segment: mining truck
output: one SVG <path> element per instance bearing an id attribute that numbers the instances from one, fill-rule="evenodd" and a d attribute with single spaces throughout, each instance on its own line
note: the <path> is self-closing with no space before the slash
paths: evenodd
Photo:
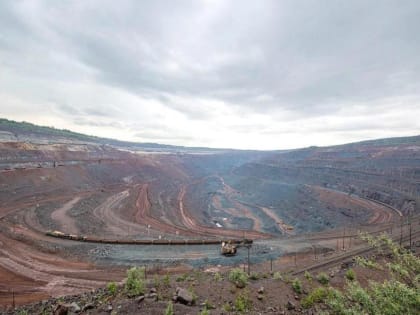
<path id="1" fill-rule="evenodd" d="M 237 251 L 237 249 L 236 245 L 235 245 L 230 242 L 222 242 L 221 249 L 221 254 L 225 256 L 232 256 L 236 255 Z"/>

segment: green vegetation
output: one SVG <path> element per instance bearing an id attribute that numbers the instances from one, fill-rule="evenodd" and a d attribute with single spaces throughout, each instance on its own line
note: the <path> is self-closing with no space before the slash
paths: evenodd
<path id="1" fill-rule="evenodd" d="M 249 277 L 250 280 L 256 280 L 260 279 L 260 277 L 259 273 L 255 272 L 251 272 L 250 276 Z"/>
<path id="2" fill-rule="evenodd" d="M 237 297 L 234 304 L 235 304 L 235 308 L 238 312 L 242 313 L 251 310 L 252 306 L 252 302 L 249 297 L 249 293 L 246 291 L 242 292 L 237 296 Z"/>
<path id="3" fill-rule="evenodd" d="M 273 275 L 273 279 L 276 280 L 282 280 L 283 278 L 280 272 L 275 272 Z"/>
<path id="4" fill-rule="evenodd" d="M 420 308 L 420 292 L 418 288 L 411 288 L 404 284 L 393 280 L 382 283 L 371 282 L 368 288 L 363 289 L 357 281 L 349 283 L 345 290 L 344 294 L 336 290 L 332 290 L 332 295 L 326 301 L 327 305 L 330 307 L 334 314 L 343 315 L 352 314 L 356 315 L 369 314 L 391 315 L 396 314 L 416 314 Z"/>
<path id="5" fill-rule="evenodd" d="M 64 129 L 57 129 L 53 127 L 38 126 L 27 122 L 18 122 L 10 120 L 0 118 L 0 127 L 3 129 L 13 131 L 20 131 L 24 133 L 38 134 L 42 135 L 59 136 L 64 137 L 71 138 L 84 141 L 92 141 L 99 140 L 99 138 L 93 136 L 89 136 L 79 133 L 74 132 Z"/>
<path id="6" fill-rule="evenodd" d="M 162 281 L 163 285 L 167 287 L 170 285 L 170 278 L 168 274 L 167 274 L 163 277 Z"/>
<path id="7" fill-rule="evenodd" d="M 224 303 L 222 307 L 224 311 L 228 312 L 232 312 L 233 311 L 232 306 L 228 303 Z"/>
<path id="8" fill-rule="evenodd" d="M 248 279 L 248 275 L 240 269 L 238 268 L 234 268 L 236 269 L 232 269 L 229 273 L 228 279 L 238 288 L 244 288 L 247 284 Z"/>
<path id="9" fill-rule="evenodd" d="M 183 274 L 181 275 L 176 278 L 176 282 L 183 282 L 188 278 L 188 274 Z"/>
<path id="10" fill-rule="evenodd" d="M 299 294 L 303 293 L 302 292 L 302 286 L 301 281 L 297 278 L 295 278 L 292 283 L 292 287 L 295 292 Z"/>
<path id="11" fill-rule="evenodd" d="M 323 287 L 319 287 L 317 288 L 316 288 L 308 295 L 304 298 L 303 298 L 301 303 L 302 307 L 306 309 L 311 307 L 316 303 L 324 302 L 327 297 L 329 293 L 328 289 Z"/>
<path id="12" fill-rule="evenodd" d="M 207 298 L 204 302 L 204 306 L 207 310 L 214 309 L 215 309 L 215 306 L 210 303 L 208 299 Z"/>
<path id="13" fill-rule="evenodd" d="M 198 314 L 201 315 L 210 315 L 210 313 L 206 307 Z"/>
<path id="14" fill-rule="evenodd" d="M 378 254 L 387 253 L 392 252 L 391 257 L 392 261 L 386 264 L 391 274 L 392 280 L 387 280 L 382 283 L 370 281 L 368 286 L 364 288 L 355 280 L 348 282 L 343 293 L 335 289 L 331 289 L 325 301 L 329 309 L 325 314 L 350 315 L 375 314 L 385 315 L 402 314 L 417 314 L 420 307 L 420 285 L 419 281 L 420 265 L 420 259 L 408 251 L 393 242 L 385 235 L 374 238 L 365 234 L 363 238 L 373 247 L 377 249 Z M 381 270 L 385 270 L 378 262 L 362 258 L 358 258 L 361 265 L 367 268 L 372 268 L 372 266 Z"/>
<path id="15" fill-rule="evenodd" d="M 173 315 L 174 313 L 173 307 L 173 303 L 170 301 L 168 304 L 164 314 L 167 315 Z"/>
<path id="16" fill-rule="evenodd" d="M 223 280 L 223 279 L 222 275 L 218 272 L 217 271 L 214 275 L 213 280 L 214 278 L 214 281 L 218 282 Z"/>
<path id="17" fill-rule="evenodd" d="M 376 262 L 372 260 L 364 258 L 364 257 L 357 256 L 356 258 L 355 256 L 356 264 L 360 265 L 358 266 L 366 267 L 372 269 L 381 269 L 381 266 Z"/>
<path id="18" fill-rule="evenodd" d="M 317 281 L 323 285 L 327 285 L 329 282 L 329 277 L 326 273 L 322 272 L 317 275 Z"/>
<path id="19" fill-rule="evenodd" d="M 188 289 L 189 293 L 190 292 L 192 296 L 192 304 L 194 305 L 196 303 L 198 296 L 196 294 L 192 285 L 190 285 Z"/>
<path id="20" fill-rule="evenodd" d="M 117 288 L 118 290 L 117 284 L 114 282 L 109 282 L 107 285 L 107 292 L 108 290 L 109 294 L 114 295 L 117 293 Z"/>
<path id="21" fill-rule="evenodd" d="M 313 277 L 310 272 L 306 271 L 305 271 L 304 275 L 306 279 L 310 282 L 312 282 L 313 278 Z"/>
<path id="22" fill-rule="evenodd" d="M 355 273 L 353 269 L 349 269 L 348 271 L 347 269 L 346 275 L 345 275 L 348 280 L 350 281 L 354 281 L 356 278 L 356 277 Z"/>
<path id="23" fill-rule="evenodd" d="M 128 296 L 136 296 L 144 293 L 145 288 L 144 279 L 144 274 L 145 270 L 143 266 L 142 268 L 136 267 L 131 267 L 127 272 L 127 279 L 125 285 L 125 292 L 126 292 Z"/>

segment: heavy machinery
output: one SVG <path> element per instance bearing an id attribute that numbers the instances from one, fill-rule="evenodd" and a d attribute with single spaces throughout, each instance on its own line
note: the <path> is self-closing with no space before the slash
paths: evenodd
<path id="1" fill-rule="evenodd" d="M 222 242 L 221 247 L 221 254 L 225 256 L 232 256 L 236 255 L 237 251 L 237 246 L 229 241 L 227 242 Z"/>

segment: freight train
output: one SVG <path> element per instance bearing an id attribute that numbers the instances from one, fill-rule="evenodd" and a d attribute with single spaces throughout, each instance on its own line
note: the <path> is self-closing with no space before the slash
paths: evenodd
<path id="1" fill-rule="evenodd" d="M 64 239 L 94 243 L 117 244 L 149 245 L 201 245 L 222 244 L 224 243 L 234 245 L 234 244 L 243 245 L 251 245 L 254 241 L 250 239 L 228 239 L 230 240 L 222 239 L 139 239 L 105 239 L 87 236 L 70 234 L 64 233 L 60 231 L 54 230 L 56 231 L 47 231 L 45 234 L 52 237 Z"/>

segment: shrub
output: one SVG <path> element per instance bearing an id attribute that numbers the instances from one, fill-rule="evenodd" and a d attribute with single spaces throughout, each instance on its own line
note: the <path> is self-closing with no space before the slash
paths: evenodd
<path id="1" fill-rule="evenodd" d="M 304 275 L 306 279 L 310 282 L 313 280 L 313 276 L 307 271 L 305 271 Z"/>
<path id="2" fill-rule="evenodd" d="M 229 303 L 225 303 L 222 307 L 223 310 L 227 312 L 231 312 L 233 311 L 232 307 Z"/>
<path id="3" fill-rule="evenodd" d="M 355 257 L 356 263 L 360 266 L 365 267 L 373 269 L 381 269 L 380 265 L 376 262 L 372 260 L 364 258 L 364 257 L 357 256 Z"/>
<path id="4" fill-rule="evenodd" d="M 206 309 L 208 308 L 204 308 L 200 313 L 200 315 L 210 315 L 210 312 Z"/>
<path id="5" fill-rule="evenodd" d="M 168 274 L 166 274 L 163 278 L 163 280 L 162 281 L 164 286 L 168 287 L 170 284 L 170 278 Z"/>
<path id="6" fill-rule="evenodd" d="M 145 286 L 144 281 L 144 268 L 132 267 L 127 272 L 127 279 L 125 285 L 125 290 L 128 296 L 134 296 L 139 295 L 144 293 Z"/>
<path id="7" fill-rule="evenodd" d="M 329 282 L 329 277 L 326 273 L 322 272 L 318 274 L 317 277 L 318 282 L 322 284 L 323 285 L 327 285 Z"/>
<path id="8" fill-rule="evenodd" d="M 182 282 L 186 280 L 188 276 L 188 274 L 185 274 L 181 275 L 176 278 L 176 282 Z"/>
<path id="9" fill-rule="evenodd" d="M 228 277 L 231 282 L 237 287 L 240 288 L 244 288 L 247 284 L 248 279 L 248 275 L 240 269 L 239 268 L 235 268 L 229 272 L 229 276 Z"/>
<path id="10" fill-rule="evenodd" d="M 252 301 L 250 300 L 249 295 L 247 291 L 240 293 L 237 297 L 235 301 L 235 309 L 240 312 L 243 313 L 243 312 L 247 312 L 251 309 L 252 305 Z"/>
<path id="11" fill-rule="evenodd" d="M 249 279 L 253 280 L 257 280 L 261 277 L 260 276 L 259 274 L 255 272 L 251 272 L 251 275 L 250 273 Z"/>
<path id="12" fill-rule="evenodd" d="M 273 279 L 276 280 L 282 280 L 283 278 L 280 272 L 275 272 L 273 275 Z"/>
<path id="13" fill-rule="evenodd" d="M 345 275 L 346 277 L 349 281 L 353 281 L 357 278 L 356 277 L 355 273 L 353 269 L 349 269 L 349 271 L 348 269 Z"/>
<path id="14" fill-rule="evenodd" d="M 117 289 L 117 284 L 114 282 L 109 282 L 107 285 L 107 292 L 108 290 L 109 294 L 114 295 L 116 294 L 118 287 Z"/>
<path id="15" fill-rule="evenodd" d="M 211 309 L 215 309 L 215 306 L 211 304 L 208 300 L 207 298 L 204 302 L 204 305 L 205 309 L 209 310 Z"/>
<path id="16" fill-rule="evenodd" d="M 356 315 L 363 314 L 379 314 L 383 315 L 404 314 L 417 314 L 420 307 L 419 281 L 420 263 L 420 259 L 393 242 L 385 234 L 375 238 L 366 234 L 365 238 L 371 246 L 377 249 L 379 253 L 390 251 L 392 254 L 392 261 L 387 264 L 389 270 L 393 276 L 393 280 L 381 283 L 372 281 L 364 288 L 356 281 L 348 282 L 343 292 L 331 288 L 328 296 L 325 301 L 326 305 L 332 312 L 328 314 L 352 314 Z M 355 260 L 360 264 L 369 268 L 383 268 L 378 262 L 359 257 Z"/>
<path id="17" fill-rule="evenodd" d="M 173 315 L 174 313 L 173 307 L 173 303 L 170 301 L 167 306 L 166 310 L 165 311 L 165 315 Z"/>
<path id="18" fill-rule="evenodd" d="M 302 286 L 301 281 L 297 278 L 295 278 L 292 283 L 292 287 L 295 292 L 299 294 L 303 293 L 302 292 Z"/>
<path id="19" fill-rule="evenodd" d="M 223 280 L 223 279 L 222 275 L 218 272 L 217 271 L 214 275 L 213 280 L 214 278 L 214 281 L 218 282 Z"/>
<path id="20" fill-rule="evenodd" d="M 324 302 L 328 295 L 328 291 L 327 289 L 322 287 L 317 287 L 319 288 L 314 289 L 310 294 L 303 299 L 301 303 L 302 307 L 306 309 L 312 307 L 315 303 Z"/>

